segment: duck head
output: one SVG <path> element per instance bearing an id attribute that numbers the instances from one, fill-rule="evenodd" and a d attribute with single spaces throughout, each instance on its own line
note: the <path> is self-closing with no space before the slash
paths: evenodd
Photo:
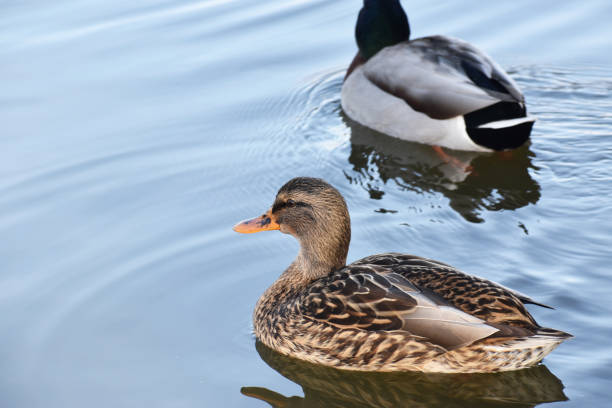
<path id="1" fill-rule="evenodd" d="M 342 268 L 345 264 L 350 240 L 350 218 L 346 204 L 340 193 L 333 187 L 321 179 L 305 177 L 299 177 L 291 180 L 281 187 L 277 194 L 272 207 L 261 216 L 235 224 L 233 229 L 238 232 L 249 233 L 271 230 L 279 230 L 284 233 L 293 235 L 300 242 L 300 251 L 291 268 L 298 271 L 307 280 L 313 280 L 326 275 L 332 271 Z"/>
<path id="2" fill-rule="evenodd" d="M 410 35 L 410 29 L 407 17 L 399 1 L 400 0 L 364 0 L 362 9 L 360 11 L 357 22 L 355 35 L 361 56 L 366 60 L 374 55 L 383 48 L 408 40 Z"/>

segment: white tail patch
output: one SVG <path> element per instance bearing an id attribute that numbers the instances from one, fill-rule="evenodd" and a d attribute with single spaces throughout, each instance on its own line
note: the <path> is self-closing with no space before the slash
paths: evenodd
<path id="1" fill-rule="evenodd" d="M 525 117 L 496 121 L 483 124 L 477 127 L 479 128 L 483 128 L 498 129 L 512 127 L 519 124 L 531 122 L 535 122 L 536 118 L 532 116 L 527 116 Z"/>

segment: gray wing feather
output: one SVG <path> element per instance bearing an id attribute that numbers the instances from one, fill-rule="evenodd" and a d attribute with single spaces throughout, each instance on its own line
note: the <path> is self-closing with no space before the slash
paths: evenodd
<path id="1" fill-rule="evenodd" d="M 493 61 L 484 53 L 468 43 L 460 40 L 442 36 L 432 36 L 401 43 L 381 50 L 364 65 L 364 72 L 367 78 L 380 88 L 389 93 L 404 100 L 414 109 L 436 119 L 447 119 L 466 114 L 501 101 L 524 103 L 524 98 L 514 81 Z"/>
<path id="2" fill-rule="evenodd" d="M 419 289 L 415 291 L 410 289 L 415 287 L 411 282 L 401 275 L 394 273 L 382 273 L 396 287 L 408 292 L 416 301 L 416 305 L 411 313 L 405 313 L 401 316 L 404 323 L 403 329 L 430 339 L 435 343 L 449 349 L 455 348 L 495 334 L 499 330 L 487 324 L 482 320 L 461 311 L 448 303 L 442 304 L 439 297 L 431 298 L 429 293 Z"/>

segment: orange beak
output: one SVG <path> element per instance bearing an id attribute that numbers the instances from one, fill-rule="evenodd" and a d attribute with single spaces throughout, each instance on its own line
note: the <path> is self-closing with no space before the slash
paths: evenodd
<path id="1" fill-rule="evenodd" d="M 280 225 L 276 221 L 276 217 L 273 215 L 271 210 L 261 216 L 252 219 L 246 220 L 234 225 L 233 230 L 237 232 L 244 233 L 253 233 L 262 231 L 275 230 L 280 230 Z"/>

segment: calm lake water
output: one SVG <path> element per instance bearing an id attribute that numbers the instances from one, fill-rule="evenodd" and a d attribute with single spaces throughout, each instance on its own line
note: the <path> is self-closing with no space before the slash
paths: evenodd
<path id="1" fill-rule="evenodd" d="M 464 38 L 485 50 L 513 75 L 526 94 L 529 111 L 539 118 L 530 144 L 508 155 L 455 153 L 473 166 L 472 174 L 447 167 L 427 146 L 401 142 L 366 130 L 343 116 L 339 99 L 343 75 L 356 50 L 352 32 L 360 1 L 87 1 L 3 1 L 0 23 L 0 362 L 0 405 L 7 407 L 265 407 L 264 398 L 279 406 L 532 406 L 544 402 L 567 407 L 608 406 L 612 391 L 612 251 L 612 53 L 612 4 L 608 1 L 425 1 L 404 1 L 415 37 L 438 33 Z M 446 376 L 417 374 L 389 375 L 345 373 L 304 364 L 276 355 L 255 342 L 250 317 L 256 300 L 294 258 L 299 245 L 289 236 L 273 232 L 244 236 L 231 231 L 233 223 L 267 209 L 280 185 L 297 175 L 320 176 L 336 186 L 346 198 L 352 215 L 353 235 L 349 261 L 388 250 L 429 256 L 521 291 L 557 309 L 529 308 L 541 324 L 575 334 L 535 368 L 507 374 Z"/>

